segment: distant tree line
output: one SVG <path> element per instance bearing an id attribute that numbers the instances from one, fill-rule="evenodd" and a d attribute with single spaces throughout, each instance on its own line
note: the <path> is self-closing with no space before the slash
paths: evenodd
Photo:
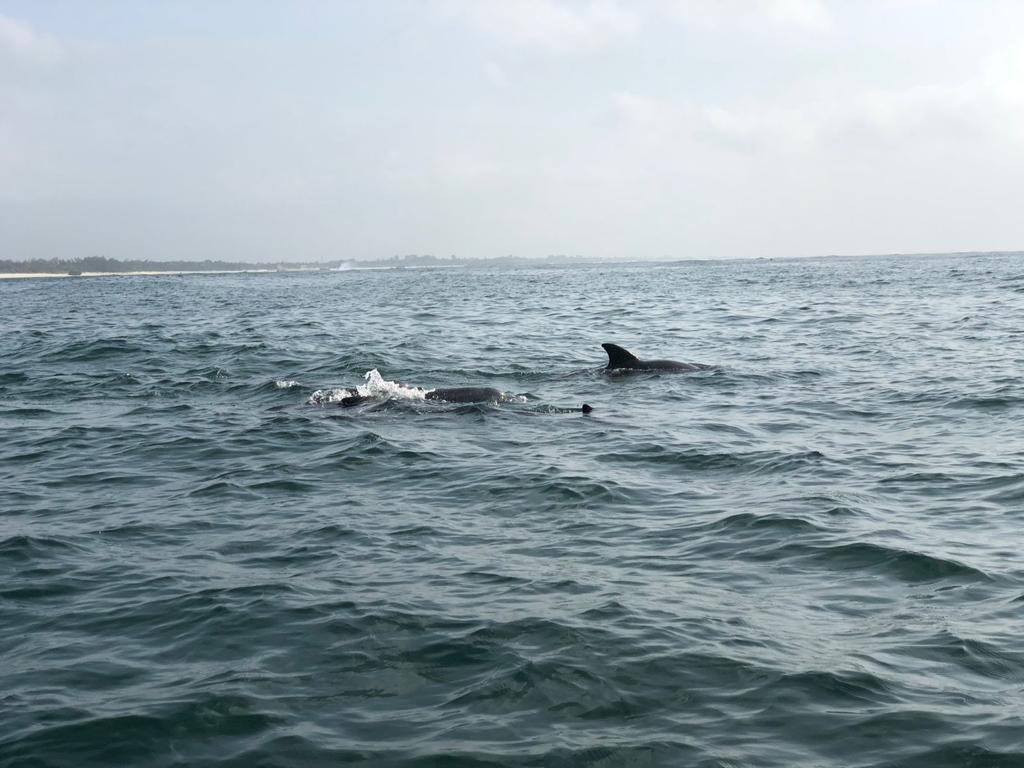
<path id="1" fill-rule="evenodd" d="M 23 261 L 0 260 L 0 273 L 34 273 L 59 274 L 73 272 L 122 272 L 145 271 L 224 271 L 262 269 L 267 269 L 269 265 L 261 265 L 249 263 L 205 260 L 201 262 L 191 261 L 168 261 L 122 260 L 98 256 L 92 256 L 72 259 L 35 259 Z"/>

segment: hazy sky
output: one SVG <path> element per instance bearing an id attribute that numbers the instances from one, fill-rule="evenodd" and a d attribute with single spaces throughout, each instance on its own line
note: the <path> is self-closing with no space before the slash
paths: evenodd
<path id="1" fill-rule="evenodd" d="M 1024 2 L 989 0 L 412 0 L 342 2 L 0 0 L 0 258 L 61 257 L 312 260 L 418 253 L 469 256 L 579 254 L 588 256 L 661 258 L 811 255 L 1024 248 Z"/>

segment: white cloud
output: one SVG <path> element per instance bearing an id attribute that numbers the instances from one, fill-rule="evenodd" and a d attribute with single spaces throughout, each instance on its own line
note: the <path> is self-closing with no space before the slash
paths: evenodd
<path id="1" fill-rule="evenodd" d="M 823 4 L 818 0 L 764 0 L 759 4 L 763 7 L 762 12 L 777 22 L 813 30 L 825 30 L 831 26 L 831 19 Z"/>
<path id="2" fill-rule="evenodd" d="M 505 0 L 501 2 L 485 3 L 478 0 L 450 0 L 441 5 L 447 12 L 468 20 L 505 45 L 535 47 L 554 53 L 573 53 L 590 51 L 602 48 L 618 40 L 634 36 L 639 26 L 639 17 L 616 0 L 590 0 L 583 2 L 568 0 Z"/>
<path id="3" fill-rule="evenodd" d="M 504 89 L 508 87 L 509 83 L 509 79 L 503 68 L 494 61 L 489 61 L 484 64 L 483 70 L 485 78 L 496 88 Z"/>
<path id="4" fill-rule="evenodd" d="M 911 84 L 887 88 L 850 84 L 841 89 L 820 88 L 807 83 L 793 83 L 791 96 L 751 97 L 724 101 L 659 97 L 627 92 L 616 93 L 611 100 L 623 126 L 652 141 L 665 141 L 668 153 L 673 142 L 683 137 L 729 153 L 789 154 L 811 152 L 834 157 L 884 153 L 903 158 L 945 152 L 953 159 L 963 147 L 1002 147 L 1002 153 L 1024 154 L 1024 92 L 1019 85 L 1024 79 L 1024 47 L 993 52 L 958 80 Z"/>
<path id="5" fill-rule="evenodd" d="M 38 33 L 29 25 L 4 15 L 0 15 L 0 59 L 7 59 L 22 64 L 48 64 L 56 61 L 62 56 L 62 49 L 58 42 L 51 37 Z"/>
<path id="6" fill-rule="evenodd" d="M 734 22 L 767 20 L 783 27 L 789 27 L 818 32 L 828 30 L 832 25 L 830 14 L 821 0 L 666 0 L 666 7 L 671 17 L 683 22 L 716 25 Z"/>
<path id="7" fill-rule="evenodd" d="M 671 154 L 671 146 L 684 140 L 728 153 L 792 153 L 806 150 L 815 144 L 820 127 L 818 115 L 801 110 L 759 106 L 733 107 L 688 101 L 678 102 L 656 99 L 622 91 L 613 97 L 613 104 L 621 119 L 624 130 L 644 136 L 642 141 L 665 144 L 666 154 Z"/>
<path id="8" fill-rule="evenodd" d="M 1020 85 L 1024 80 L 1024 47 L 1001 51 L 992 55 L 983 70 L 983 82 L 993 101 L 999 107 L 1001 119 L 997 127 L 1003 130 L 1019 143 L 1024 144 L 1024 91 Z"/>

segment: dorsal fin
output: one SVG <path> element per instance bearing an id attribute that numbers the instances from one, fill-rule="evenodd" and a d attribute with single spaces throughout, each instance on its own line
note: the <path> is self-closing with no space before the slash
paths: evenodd
<path id="1" fill-rule="evenodd" d="M 611 369 L 622 368 L 634 368 L 640 366 L 640 360 L 630 352 L 620 346 L 610 343 L 603 343 L 602 346 L 608 354 L 609 359 L 607 368 Z"/>

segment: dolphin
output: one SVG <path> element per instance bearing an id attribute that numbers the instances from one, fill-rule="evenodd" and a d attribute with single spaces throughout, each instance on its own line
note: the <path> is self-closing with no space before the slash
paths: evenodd
<path id="1" fill-rule="evenodd" d="M 439 388 L 427 391 L 424 396 L 426 400 L 440 401 L 451 403 L 470 403 L 487 402 L 498 403 L 504 399 L 504 393 L 495 388 L 485 387 L 456 387 L 452 388 Z M 340 399 L 340 404 L 345 407 L 352 407 L 378 398 L 374 396 L 355 393 Z M 585 403 L 579 408 L 561 409 L 567 412 L 581 412 L 586 415 L 593 411 L 593 407 Z"/>
<path id="2" fill-rule="evenodd" d="M 653 360 L 644 360 L 640 359 L 622 347 L 612 343 L 603 343 L 602 346 L 608 355 L 608 362 L 605 371 L 650 371 L 673 372 L 690 372 L 710 369 L 714 366 L 695 363 L 686 363 L 670 360 L 657 359 Z"/>
<path id="3" fill-rule="evenodd" d="M 461 404 L 470 403 L 490 403 L 525 402 L 525 396 L 507 394 L 496 388 L 480 386 L 423 388 L 396 381 L 385 381 L 377 369 L 366 372 L 364 377 L 368 383 L 365 388 L 334 390 L 326 393 L 319 391 L 310 396 L 310 401 L 318 404 L 329 403 L 336 403 L 344 407 L 351 407 L 374 401 L 382 401 L 396 395 L 399 399 L 425 400 L 430 401 Z M 579 408 L 566 409 L 587 414 L 594 410 L 588 403 Z"/>
<path id="4" fill-rule="evenodd" d="M 456 387 L 452 388 L 439 388 L 426 391 L 424 399 L 452 403 L 500 402 L 503 398 L 503 393 L 496 388 L 484 387 Z M 341 406 L 349 407 L 380 398 L 372 395 L 362 395 L 357 393 L 340 399 Z"/>

